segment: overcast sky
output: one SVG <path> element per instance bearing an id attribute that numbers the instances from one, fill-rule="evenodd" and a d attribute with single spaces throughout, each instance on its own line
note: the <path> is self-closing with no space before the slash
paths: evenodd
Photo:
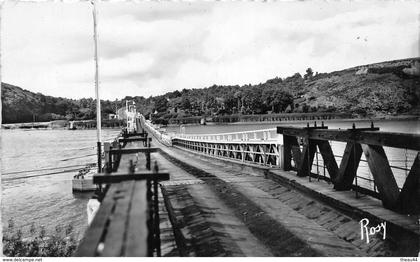
<path id="1" fill-rule="evenodd" d="M 277 76 L 286 77 L 296 72 L 304 73 L 308 66 L 319 72 L 328 72 L 368 63 L 419 56 L 419 28 L 420 6 L 418 1 L 376 1 L 363 2 L 345 1 L 335 2 L 313 1 L 309 2 L 271 2 L 267 3 L 241 2 L 118 2 L 98 3 L 99 57 L 101 98 L 112 99 L 138 95 L 147 97 L 185 88 L 201 88 L 213 85 L 256 84 Z M 25 3 L 7 2 L 2 9 L 1 46 L 2 50 L 2 81 L 48 95 L 73 98 L 94 97 L 93 23 L 92 6 L 89 2 L 71 3 Z"/>

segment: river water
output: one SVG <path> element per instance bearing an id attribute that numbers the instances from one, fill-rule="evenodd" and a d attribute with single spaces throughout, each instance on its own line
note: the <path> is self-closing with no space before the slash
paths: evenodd
<path id="1" fill-rule="evenodd" d="M 246 131 L 255 130 L 276 128 L 278 126 L 286 126 L 305 127 L 308 123 L 312 126 L 314 125 L 314 121 L 283 121 L 279 122 L 264 122 L 220 124 L 196 125 L 184 125 L 186 134 L 203 134 L 222 133 Z M 420 133 L 420 121 L 416 120 L 379 120 L 377 121 L 373 121 L 375 127 L 379 127 L 380 131 L 410 133 Z M 370 127 L 371 121 L 369 120 L 325 120 L 323 123 L 331 129 L 339 129 L 337 128 L 346 129 L 351 128 L 354 122 L 357 128 Z M 179 133 L 179 126 L 170 126 L 166 128 L 168 133 Z M 321 121 L 317 121 L 317 126 L 321 125 Z"/>
<path id="2" fill-rule="evenodd" d="M 12 218 L 16 226 L 22 229 L 25 237 L 29 236 L 28 230 L 33 222 L 37 226 L 44 226 L 47 232 L 54 232 L 56 226 L 64 227 L 71 224 L 79 238 L 81 238 L 87 226 L 86 204 L 92 193 L 83 193 L 73 194 L 71 181 L 74 175 L 87 164 L 96 162 L 96 130 L 15 130 L 2 130 L 1 149 L 2 207 L 2 221 L 3 231 L 7 230 L 8 220 Z M 103 129 L 103 141 L 109 141 L 114 139 L 121 129 Z"/>
<path id="3" fill-rule="evenodd" d="M 28 231 L 31 224 L 42 225 L 49 231 L 53 232 L 56 226 L 65 226 L 72 224 L 80 239 L 87 227 L 86 205 L 91 193 L 72 193 L 71 180 L 79 168 L 96 161 L 96 130 L 2 130 L 1 152 L 2 204 L 2 216 L 3 230 L 7 230 L 7 221 L 12 217 L 16 226 L 23 228 L 24 233 Z M 306 122 L 280 123 L 239 123 L 224 125 L 186 126 L 185 133 L 220 133 L 273 128 L 280 125 L 306 126 Z M 384 131 L 419 133 L 420 129 L 418 121 L 380 121 L 374 123 Z M 391 155 L 392 160 L 403 160 L 407 156 L 408 160 L 409 169 L 416 152 L 404 151 L 399 151 Z M 324 121 L 331 128 L 351 128 L 352 122 L 342 121 Z M 120 131 L 119 129 L 104 129 L 103 134 L 103 141 L 112 141 Z M 357 127 L 368 127 L 371 122 L 359 121 Z M 180 127 L 168 127 L 167 132 L 178 132 Z M 406 173 L 402 172 L 402 177 Z M 403 184 L 403 180 L 398 183 Z"/>

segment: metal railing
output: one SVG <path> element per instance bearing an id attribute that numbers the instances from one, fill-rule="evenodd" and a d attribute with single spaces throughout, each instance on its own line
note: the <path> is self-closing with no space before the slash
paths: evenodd
<path id="1" fill-rule="evenodd" d="M 195 152 L 213 157 L 229 159 L 243 163 L 257 164 L 258 165 L 272 167 L 281 167 L 281 146 L 278 142 L 258 141 L 206 141 L 190 140 L 179 138 L 174 138 L 172 142 L 173 145 L 187 149 Z"/>
<path id="2" fill-rule="evenodd" d="M 270 129 L 266 129 L 246 131 L 225 133 L 211 134 L 176 134 L 173 138 L 181 139 L 199 141 L 219 141 L 221 142 L 226 141 L 230 141 L 234 142 L 239 141 L 256 141 L 260 142 L 262 141 L 275 142 L 279 142 L 279 136 L 276 132 L 276 128 L 272 128 Z"/>
<path id="3" fill-rule="evenodd" d="M 151 139 L 146 132 L 136 133 L 129 133 L 125 129 L 113 142 L 104 144 L 105 164 L 102 173 L 93 176 L 93 183 L 98 184 L 100 189 L 100 194 L 104 196 L 102 203 L 95 217 L 78 247 L 75 256 L 157 256 L 161 256 L 161 251 L 159 205 L 159 181 L 170 179 L 167 171 L 160 171 L 156 160 L 152 168 L 151 159 L 151 153 L 157 152 L 157 148 L 151 148 Z M 124 147 L 131 142 L 143 142 L 140 147 Z M 120 166 L 123 155 L 127 155 L 124 159 L 124 166 Z M 133 238 L 133 234 L 141 232 Z M 140 157 L 139 153 L 145 154 Z"/>
<path id="4" fill-rule="evenodd" d="M 372 122 L 371 128 L 357 128 L 353 124 L 353 128 L 345 130 L 328 130 L 328 127 L 308 127 L 304 128 L 288 127 L 278 127 L 278 133 L 283 134 L 284 146 L 284 164 L 285 170 L 296 170 L 299 177 L 307 176 L 310 181 L 314 177 L 332 182 L 336 190 L 353 190 L 358 198 L 360 193 L 374 196 L 382 200 L 384 206 L 399 212 L 412 214 L 420 212 L 420 203 L 415 199 L 419 199 L 418 190 L 419 185 L 416 180 L 420 167 L 419 151 L 420 147 L 420 135 L 412 134 L 385 132 L 379 132 L 379 128 L 374 127 Z M 345 147 L 342 155 L 335 154 L 337 147 L 332 144 L 345 141 Z M 323 171 L 321 177 L 320 167 Z M 400 159 L 402 154 L 405 159 Z"/>
<path id="5" fill-rule="evenodd" d="M 152 135 L 159 141 L 163 144 L 167 146 L 172 146 L 172 136 L 169 135 L 163 132 L 159 131 L 159 127 L 155 125 L 153 125 L 150 121 L 145 119 L 143 115 L 139 115 L 137 119 L 137 124 L 138 130 L 143 129 L 143 130 L 148 132 Z"/>
<path id="6" fill-rule="evenodd" d="M 366 128 L 356 128 L 354 123 L 352 129 L 344 129 L 332 130 L 323 125 L 317 127 L 316 122 L 312 128 L 308 124 L 306 128 L 290 127 L 277 127 L 277 134 L 273 134 L 275 129 L 267 129 L 214 134 L 179 134 L 172 136 L 165 135 L 169 144 L 212 157 L 227 159 L 243 163 L 249 163 L 269 167 L 277 167 L 286 170 L 296 170 L 298 176 L 307 176 L 310 181 L 313 177 L 326 180 L 333 183 L 336 190 L 354 190 L 358 198 L 360 193 L 370 195 L 382 200 L 384 206 L 405 213 L 415 213 L 420 212 L 420 204 L 413 200 L 419 197 L 416 192 L 418 185 L 410 185 L 416 182 L 415 178 L 420 168 L 419 152 L 420 148 L 420 135 L 388 132 L 379 132 L 379 128 L 373 126 Z M 345 147 L 342 155 L 333 154 L 337 148 L 331 146 L 330 142 L 335 143 L 345 142 Z M 144 121 L 152 133 L 156 132 L 157 137 L 164 141 L 162 132 L 157 132 L 154 126 Z M 391 153 L 384 150 L 388 148 L 398 151 L 397 156 L 404 154 L 405 158 L 395 157 L 386 157 Z M 400 162 L 399 166 L 396 162 Z"/>
<path id="7" fill-rule="evenodd" d="M 360 160 L 358 171 L 353 183 L 353 187 L 360 189 L 354 191 L 357 198 L 360 193 L 378 198 L 379 198 L 379 193 L 374 179 L 368 165 L 368 161 L 363 156 Z M 405 159 L 389 159 L 390 167 L 393 171 L 394 176 L 395 176 L 399 191 L 401 191 L 404 183 L 409 173 L 415 157 L 415 151 L 411 151 L 406 149 L 400 149 L 401 153 L 405 155 Z M 330 175 L 327 169 L 322 155 L 317 148 L 315 154 L 314 161 L 311 168 L 311 176 L 308 176 L 309 181 L 314 178 L 318 181 L 323 180 L 331 183 Z M 341 163 L 342 155 L 338 155 L 334 154 L 335 159 L 339 165 Z M 292 166 L 293 170 L 297 171 L 295 159 L 292 158 L 293 163 Z M 294 147 L 303 150 L 303 145 L 298 147 Z M 332 144 L 332 148 L 335 149 L 334 144 Z"/>

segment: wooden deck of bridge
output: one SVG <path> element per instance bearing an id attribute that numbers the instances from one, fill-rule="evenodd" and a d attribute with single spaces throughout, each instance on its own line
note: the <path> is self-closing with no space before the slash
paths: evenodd
<path id="1" fill-rule="evenodd" d="M 324 181 L 309 180 L 289 172 L 266 169 L 193 154 L 180 149 L 165 147 L 154 140 L 152 145 L 160 148 L 159 152 L 152 154 L 152 161 L 158 161 L 159 165 L 170 171 L 171 177 L 170 181 L 161 182 L 159 215 L 160 219 L 161 245 L 163 256 L 416 256 L 419 251 L 420 230 L 415 217 L 404 216 L 383 208 L 380 201 L 367 196 L 356 198 L 353 192 L 336 192 Z M 146 181 L 126 181 L 110 186 L 99 211 L 85 235 L 76 254 L 78 256 L 147 256 L 147 216 L 144 209 L 135 207 L 146 205 Z M 142 139 L 126 140 L 125 154 L 120 160 L 119 173 L 129 169 L 130 159 L 135 161 L 138 170 L 145 170 L 143 154 L 134 153 L 132 149 L 143 144 Z M 387 233 L 385 241 L 380 234 L 372 236 L 369 244 L 360 238 L 360 218 L 369 218 L 372 223 L 387 221 Z"/>
<path id="2" fill-rule="evenodd" d="M 161 146 L 163 153 L 157 156 L 164 165 L 171 168 L 171 181 L 163 182 L 162 186 L 166 202 L 178 242 L 182 242 L 181 251 L 184 255 L 213 256 L 217 255 L 230 256 L 417 256 L 419 251 L 420 232 L 416 216 L 407 216 L 385 209 L 379 200 L 366 196 L 356 198 L 354 192 L 343 192 L 335 191 L 324 181 L 316 181 L 298 177 L 292 172 L 265 169 L 257 166 L 239 164 L 221 159 L 202 156 L 179 149 Z M 387 221 L 387 233 L 385 241 L 380 233 L 372 237 L 368 245 L 365 240 L 361 240 L 359 221 L 363 218 L 368 218 L 372 226 Z M 213 249 L 205 249 L 211 242 Z"/>
<path id="3" fill-rule="evenodd" d="M 141 257 L 149 255 L 148 244 L 148 230 L 147 225 L 148 215 L 146 191 L 146 180 L 129 180 L 109 185 L 99 210 L 87 231 L 76 252 L 75 256 L 81 256 L 86 257 L 93 256 L 116 257 L 124 256 L 129 257 Z M 130 173 L 130 161 L 133 161 L 137 172 L 146 171 L 146 157 L 138 149 L 143 146 L 144 139 L 140 137 L 134 137 L 119 140 L 127 144 L 121 151 L 122 153 L 118 168 L 118 173 Z M 161 196 L 159 215 L 160 219 L 161 249 L 162 255 L 174 255 L 178 254 L 166 209 Z"/>

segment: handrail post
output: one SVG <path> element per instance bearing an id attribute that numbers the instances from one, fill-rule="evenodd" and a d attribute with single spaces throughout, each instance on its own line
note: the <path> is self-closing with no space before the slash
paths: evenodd
<path id="1" fill-rule="evenodd" d="M 104 155 L 105 153 L 104 161 L 105 159 L 104 168 L 106 170 L 103 170 L 107 173 L 111 172 L 112 164 L 111 158 L 111 154 L 109 153 L 111 146 L 112 145 L 108 142 L 105 142 L 104 145 Z"/>
<path id="2" fill-rule="evenodd" d="M 153 208 L 154 210 L 154 220 L 153 218 L 154 224 L 154 244 L 156 248 L 156 253 L 157 257 L 161 257 L 161 250 L 160 243 L 161 245 L 160 236 L 160 223 L 159 210 L 158 189 L 158 180 L 155 178 L 153 181 L 154 204 Z M 157 162 L 158 161 L 155 161 L 154 166 L 154 172 L 156 175 L 159 171 L 159 168 Z"/>
<path id="3" fill-rule="evenodd" d="M 154 232 L 153 223 L 153 209 L 152 200 L 153 194 L 151 190 L 151 183 L 150 179 L 146 179 L 146 196 L 148 208 L 148 216 L 149 216 L 147 220 L 148 234 L 147 238 L 148 246 L 148 255 L 149 257 L 153 256 L 154 237 L 153 230 Z M 151 169 L 150 156 L 150 152 L 146 152 L 146 169 L 149 170 Z M 147 146 L 150 147 L 150 144 Z"/>

